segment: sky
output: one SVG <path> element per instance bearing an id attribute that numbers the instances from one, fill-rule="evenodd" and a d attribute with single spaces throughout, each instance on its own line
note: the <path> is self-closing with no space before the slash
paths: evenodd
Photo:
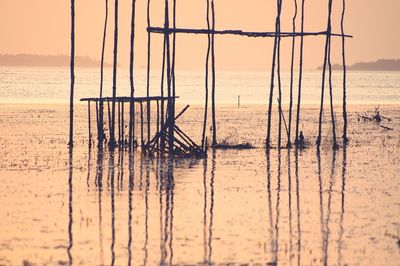
<path id="1" fill-rule="evenodd" d="M 70 54 L 70 0 L 0 0 L 0 54 L 17 54 L 22 53 L 47 55 Z M 346 41 L 348 64 L 363 61 L 372 61 L 383 58 L 400 58 L 400 35 L 399 20 L 400 0 L 347 0 L 347 14 L 345 22 L 345 32 L 355 37 Z M 270 69 L 271 65 L 273 38 L 250 38 L 234 36 L 216 36 L 216 69 L 244 71 Z M 215 0 L 216 30 L 233 29 L 248 31 L 273 31 L 276 14 L 276 0 Z M 105 0 L 76 0 L 76 56 L 89 56 L 94 59 L 100 59 L 105 10 Z M 177 35 L 177 69 L 192 70 L 204 68 L 207 45 L 207 35 Z M 206 0 L 177 0 L 177 27 L 186 28 L 206 28 Z M 147 60 L 146 0 L 136 0 L 137 4 L 135 55 L 135 68 L 145 68 Z M 132 0 L 119 0 L 119 48 L 118 61 L 121 66 L 127 66 L 129 61 L 129 48 L 131 9 Z M 328 0 L 306 0 L 305 13 L 305 31 L 325 31 L 327 23 Z M 324 51 L 324 37 L 306 37 L 304 45 L 304 64 L 306 69 L 313 69 L 322 64 Z M 109 23 L 106 50 L 106 62 L 112 62 L 114 18 L 114 0 L 109 0 Z M 282 31 L 291 31 L 294 8 L 294 0 L 284 1 L 282 13 Z M 152 35 L 152 67 L 161 68 L 162 44 L 162 35 Z M 163 26 L 163 0 L 151 0 L 151 26 Z M 340 19 L 342 8 L 342 0 L 334 0 L 332 26 L 334 31 L 340 34 Z M 288 69 L 290 65 L 291 39 L 287 38 L 282 41 L 282 68 Z M 341 38 L 334 38 L 332 46 L 332 62 L 341 63 Z M 297 42 L 296 60 L 298 60 L 299 38 Z M 300 29 L 300 19 L 296 26 Z"/>

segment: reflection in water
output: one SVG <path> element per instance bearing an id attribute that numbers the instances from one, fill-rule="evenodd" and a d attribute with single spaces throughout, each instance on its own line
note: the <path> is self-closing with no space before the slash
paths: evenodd
<path id="1" fill-rule="evenodd" d="M 272 204 L 271 185 L 271 169 L 270 152 L 268 149 L 266 153 L 267 159 L 267 183 L 268 203 L 269 223 L 270 243 L 271 249 L 271 253 L 275 252 L 274 251 L 273 246 L 274 248 L 274 240 L 273 231 L 274 233 L 273 224 Z"/>
<path id="2" fill-rule="evenodd" d="M 104 256 L 103 241 L 103 237 L 102 216 L 102 192 L 103 166 L 103 152 L 102 148 L 99 148 L 98 151 L 96 173 L 95 184 L 98 190 L 98 206 L 99 226 L 99 236 L 100 256 L 100 260 L 101 264 L 104 264 Z"/>
<path id="3" fill-rule="evenodd" d="M 300 201 L 300 192 L 299 173 L 299 160 L 298 156 L 299 151 L 297 148 L 295 151 L 295 168 L 296 188 L 296 196 L 297 216 L 297 235 L 298 233 L 297 240 L 297 249 L 298 247 L 297 254 L 297 264 L 301 266 L 301 220 Z"/>
<path id="4" fill-rule="evenodd" d="M 292 197 L 291 170 L 291 151 L 292 150 L 288 149 L 287 154 L 287 165 L 288 165 L 287 169 L 288 179 L 288 199 L 289 219 L 289 255 L 290 265 L 292 265 L 293 244 L 292 241 L 293 234 L 292 225 Z"/>
<path id="5" fill-rule="evenodd" d="M 329 183 L 328 196 L 327 214 L 325 222 L 324 239 L 323 245 L 324 265 L 328 265 L 328 247 L 329 243 L 330 229 L 329 225 L 331 216 L 332 190 L 333 185 L 334 181 L 335 170 L 336 154 L 336 149 L 335 151 L 334 149 L 333 154 L 330 177 Z"/>
<path id="6" fill-rule="evenodd" d="M 111 265 L 114 265 L 115 261 L 115 205 L 114 184 L 114 177 L 115 173 L 114 164 L 114 152 L 112 151 L 110 152 L 109 173 L 111 184 L 111 234 L 111 247 L 110 245 L 111 253 Z"/>
<path id="7" fill-rule="evenodd" d="M 341 207 L 339 223 L 339 229 L 338 250 L 338 265 L 342 265 L 342 256 L 343 238 L 344 228 L 343 224 L 345 208 L 345 198 L 346 178 L 347 158 L 346 150 L 347 152 L 347 147 L 346 144 L 343 148 L 342 170 L 341 177 L 342 181 L 341 192 Z"/>
<path id="8" fill-rule="evenodd" d="M 111 265 L 122 263 L 119 256 L 123 257 L 124 252 L 117 249 L 116 238 L 120 239 L 126 243 L 126 260 L 128 265 L 143 264 L 154 264 L 155 254 L 151 235 L 154 231 L 153 222 L 150 215 L 153 195 L 158 197 L 159 209 L 159 225 L 160 257 L 158 261 L 161 265 L 170 265 L 181 262 L 178 254 L 174 260 L 174 199 L 175 191 L 174 168 L 180 169 L 180 165 L 191 162 L 168 158 L 152 158 L 129 152 L 127 165 L 129 172 L 129 178 L 124 185 L 124 151 L 118 151 L 118 165 L 114 165 L 115 154 L 107 152 L 105 158 L 101 149 L 97 153 L 95 186 L 98 190 L 98 202 L 99 264 L 104 265 L 103 236 L 105 231 L 111 233 L 109 258 Z M 265 207 L 269 213 L 265 220 L 269 223 L 269 234 L 265 248 L 266 252 L 271 255 L 269 264 L 285 263 L 302 265 L 302 236 L 300 199 L 300 180 L 302 176 L 299 165 L 299 150 L 288 150 L 286 156 L 282 156 L 281 150 L 266 154 L 267 199 L 268 203 Z M 330 229 L 332 221 L 338 221 L 339 230 L 338 245 L 338 265 L 342 264 L 342 247 L 344 228 L 343 224 L 346 180 L 346 151 L 343 152 L 341 195 L 341 210 L 338 219 L 331 217 L 335 206 L 334 195 L 336 156 L 334 151 L 330 169 L 330 174 L 326 175 L 329 179 L 324 180 L 325 169 L 322 163 L 321 154 L 317 152 L 317 157 L 320 209 L 316 224 L 320 221 L 322 240 L 322 246 L 320 253 L 322 258 L 321 263 L 327 265 L 330 259 L 328 251 L 332 242 Z M 214 263 L 213 248 L 215 230 L 214 226 L 216 158 L 216 151 L 212 149 L 211 158 L 203 160 L 201 171 L 203 175 L 202 185 L 203 189 L 201 203 L 203 210 L 202 218 L 203 250 L 202 264 L 209 265 Z M 110 210 L 111 218 L 110 229 L 104 228 L 103 219 L 103 165 L 106 157 L 108 161 L 108 187 L 111 206 Z M 72 198 L 73 194 L 72 177 L 72 152 L 70 158 L 69 193 L 69 221 L 68 225 L 69 243 L 67 250 L 70 263 L 72 264 L 73 226 Z M 123 213 L 127 213 L 127 230 L 116 230 L 116 214 L 121 207 L 117 200 L 120 194 L 127 193 L 128 202 Z M 141 235 L 137 232 L 133 235 L 135 221 L 134 217 L 140 217 L 144 230 Z M 135 189 L 137 187 L 143 201 L 135 200 Z M 282 193 L 286 186 L 284 182 L 285 178 L 287 173 L 287 198 Z M 90 181 L 90 167 L 93 163 L 88 162 L 87 182 Z M 143 215 L 133 213 L 136 207 L 144 210 Z M 151 193 L 152 176 L 154 177 L 155 193 Z M 117 232 L 127 232 L 127 236 L 117 236 Z M 136 237 L 138 245 L 134 245 L 133 236 Z M 140 161 L 135 170 L 135 159 Z M 135 180 L 135 171 L 138 171 L 138 180 Z M 124 192 L 124 187 L 128 186 L 128 190 Z M 287 231 L 289 239 L 284 235 Z M 180 245 L 182 240 L 177 238 Z M 154 166 L 154 175 L 151 173 Z M 214 250 L 219 250 L 217 245 Z M 92 156 L 88 156 L 89 162 Z M 271 158 L 277 159 L 271 162 Z"/>
<path id="9" fill-rule="evenodd" d="M 129 153 L 129 179 L 128 200 L 128 248 L 127 246 L 128 252 L 128 265 L 130 266 L 132 261 L 132 219 L 133 201 L 134 181 L 134 155 L 131 153 Z"/>
<path id="10" fill-rule="evenodd" d="M 208 158 L 203 158 L 203 181 L 204 197 L 203 220 L 203 252 L 204 250 L 203 259 L 203 264 L 209 265 L 212 264 L 212 245 L 213 235 L 214 199 L 214 186 L 216 166 L 216 150 L 214 149 L 212 150 L 211 173 L 210 184 L 208 185 L 207 182 Z M 210 207 L 208 211 L 208 186 L 210 187 Z M 209 216 L 207 214 L 209 210 Z"/>
<path id="11" fill-rule="evenodd" d="M 68 180 L 69 190 L 69 205 L 68 203 L 69 208 L 68 217 L 69 217 L 68 228 L 68 234 L 69 244 L 67 250 L 68 257 L 69 261 L 69 265 L 72 265 L 73 263 L 72 253 L 71 253 L 73 245 L 73 233 L 72 229 L 73 221 L 73 201 L 72 203 L 73 197 L 73 185 L 72 181 L 73 175 L 73 150 L 72 146 L 70 146 L 69 151 L 69 176 Z"/>
<path id="12" fill-rule="evenodd" d="M 169 264 L 171 265 L 173 261 L 173 220 L 174 198 L 174 170 L 173 172 L 174 164 L 174 158 L 168 158 L 166 159 L 160 159 L 160 163 L 156 165 L 159 166 L 158 172 L 160 181 L 159 187 L 159 191 L 160 213 L 160 254 L 161 252 L 160 264 L 165 265 L 169 254 Z M 163 199 L 163 195 L 165 195 L 165 209 L 164 211 Z"/>
<path id="13" fill-rule="evenodd" d="M 328 197 L 327 201 L 326 218 L 324 212 L 324 200 L 323 195 L 324 193 L 323 184 L 321 155 L 319 151 L 317 151 L 318 173 L 319 184 L 320 198 L 320 218 L 321 226 L 322 242 L 322 246 L 323 264 L 328 265 L 329 254 L 328 253 L 329 244 L 330 228 L 331 209 L 332 201 L 332 193 L 334 181 L 335 172 L 336 154 L 336 150 L 333 150 L 333 154 L 330 172 L 329 182 L 329 186 L 327 191 Z"/>
<path id="14" fill-rule="evenodd" d="M 203 161 L 203 179 L 204 199 L 203 218 L 203 246 L 204 248 L 203 261 L 205 265 L 207 262 L 207 252 L 208 254 L 207 245 L 207 196 L 207 158 L 204 158 Z"/>
<path id="15" fill-rule="evenodd" d="M 278 264 L 278 260 L 279 242 L 279 228 L 280 208 L 280 200 L 281 180 L 281 149 L 278 149 L 278 160 L 277 179 L 277 193 L 276 212 L 275 231 L 275 236 L 273 249 L 274 253 L 274 261 L 277 265 Z"/>
<path id="16" fill-rule="evenodd" d="M 216 167 L 216 151 L 217 150 L 213 149 L 212 156 L 212 163 L 211 176 L 210 187 L 211 191 L 210 208 L 210 219 L 209 230 L 208 249 L 209 247 L 208 254 L 208 261 L 211 265 L 212 261 L 212 239 L 213 227 L 214 199 L 214 182 Z"/>
<path id="17" fill-rule="evenodd" d="M 150 183 L 150 176 L 149 170 L 150 172 L 149 165 L 149 160 L 147 156 L 146 159 L 146 178 L 145 197 L 145 233 L 144 250 L 145 254 L 144 255 L 144 260 L 143 264 L 146 265 L 147 265 L 148 253 L 147 244 L 148 246 L 148 209 L 149 211 L 148 202 L 148 195 Z M 143 164 L 142 162 L 141 164 L 141 169 L 140 173 L 141 175 L 140 179 L 142 180 L 142 176 L 143 172 L 142 170 Z M 142 156 L 142 161 L 143 163 L 143 158 Z"/>

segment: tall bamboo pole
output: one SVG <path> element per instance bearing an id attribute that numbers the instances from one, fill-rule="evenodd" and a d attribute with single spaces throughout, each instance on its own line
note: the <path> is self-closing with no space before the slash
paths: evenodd
<path id="1" fill-rule="evenodd" d="M 135 90 L 134 85 L 134 51 L 135 29 L 135 18 L 136 4 L 136 0 L 132 0 L 132 4 L 131 25 L 130 46 L 130 69 L 129 74 L 130 72 L 130 94 L 131 100 L 130 105 L 129 126 L 129 150 L 131 150 L 133 146 L 133 136 L 134 132 L 133 128 L 134 120 L 134 112 L 135 112 L 134 108 L 135 104 L 133 100 Z"/>
<path id="2" fill-rule="evenodd" d="M 117 87 L 116 89 L 117 77 L 117 64 L 118 42 L 118 0 L 115 0 L 115 15 L 114 36 L 114 45 L 113 66 L 113 87 L 112 92 L 113 96 L 112 105 L 112 116 L 111 120 L 112 120 L 110 131 L 110 148 L 114 150 L 115 144 L 115 109 L 116 93 Z"/>
<path id="3" fill-rule="evenodd" d="M 151 59 L 151 34 L 152 33 L 148 32 L 148 41 L 147 60 L 147 78 L 146 93 L 147 97 L 150 97 L 150 79 Z M 148 140 L 150 140 L 150 100 L 148 100 L 147 103 L 147 114 L 148 128 L 147 126 L 148 132 Z M 147 2 L 147 23 L 148 29 L 151 25 L 150 16 L 150 5 L 151 1 L 149 0 Z"/>
<path id="4" fill-rule="evenodd" d="M 321 144 L 322 126 L 323 107 L 324 103 L 325 78 L 326 76 L 326 70 L 328 54 L 328 51 L 330 43 L 331 23 L 332 0 L 329 0 L 328 7 L 328 17 L 327 30 L 325 48 L 324 61 L 322 73 L 322 77 L 321 96 L 320 110 L 319 117 L 319 122 L 318 131 L 317 144 L 318 150 Z"/>
<path id="5" fill-rule="evenodd" d="M 277 52 L 277 67 L 278 87 L 278 112 L 279 116 L 278 121 L 278 149 L 282 148 L 281 147 L 282 127 L 282 118 L 283 114 L 282 109 L 282 89 L 281 78 L 281 74 L 280 69 L 281 71 L 280 58 L 280 47 L 281 39 L 280 35 L 281 21 L 279 20 L 278 32 L 279 36 L 278 35 Z M 282 10 L 282 0 L 279 0 L 279 9 Z"/>
<path id="6" fill-rule="evenodd" d="M 293 90 L 294 70 L 295 49 L 296 42 L 296 38 L 297 37 L 293 36 L 292 41 L 292 52 L 291 56 L 290 83 L 290 93 L 289 112 L 288 125 L 287 148 L 291 148 L 291 138 L 292 118 L 293 98 Z M 294 4 L 295 8 L 294 15 L 292 21 L 293 34 L 297 33 L 296 32 L 296 22 L 298 11 L 298 9 L 297 0 L 294 0 Z"/>
<path id="7" fill-rule="evenodd" d="M 164 111 L 165 107 L 164 98 L 164 87 L 165 73 L 166 53 L 166 39 L 164 34 L 163 51 L 162 61 L 161 76 L 161 83 L 160 87 L 161 93 L 161 106 L 160 117 L 161 115 L 160 122 L 161 126 L 160 127 L 161 129 L 164 128 Z M 164 151 L 165 144 L 165 140 L 164 133 L 163 135 L 162 133 L 160 147 L 161 145 L 161 151 Z"/>
<path id="8" fill-rule="evenodd" d="M 299 70 L 299 74 L 298 95 L 297 105 L 296 124 L 296 133 L 295 140 L 296 148 L 298 147 L 299 141 L 299 127 L 300 119 L 301 103 L 302 83 L 303 57 L 304 37 L 303 35 L 304 31 L 305 1 L 306 0 L 302 0 L 302 4 L 301 11 L 302 9 L 301 24 L 301 36 L 300 41 Z"/>
<path id="9" fill-rule="evenodd" d="M 215 92 L 216 87 L 215 74 L 215 33 L 214 35 L 215 27 L 215 9 L 214 0 L 211 0 L 212 23 L 211 46 L 211 50 L 212 64 L 211 63 L 212 71 L 212 126 L 213 132 L 212 130 L 213 136 L 212 144 L 214 147 L 217 143 L 216 130 L 216 113 Z"/>
<path id="10" fill-rule="evenodd" d="M 343 0 L 343 6 L 341 20 L 341 24 L 342 44 L 342 51 L 343 71 L 343 119 L 344 123 L 343 130 L 343 145 L 346 145 L 348 141 L 347 134 L 347 108 L 346 99 L 347 95 L 346 86 L 347 79 L 346 66 L 345 45 L 344 26 L 344 21 L 346 9 L 346 0 Z"/>
<path id="11" fill-rule="evenodd" d="M 277 14 L 275 26 L 275 31 L 276 31 L 274 39 L 273 55 L 271 71 L 270 96 L 269 94 L 269 98 L 268 113 L 267 127 L 266 148 L 268 149 L 271 147 L 270 144 L 271 120 L 272 110 L 273 96 L 274 88 L 275 68 L 278 40 L 278 35 L 280 19 L 281 12 L 280 5 L 280 0 L 277 0 Z"/>
<path id="12" fill-rule="evenodd" d="M 88 101 L 88 130 L 89 148 L 90 150 L 92 142 L 91 139 L 92 135 L 91 130 L 91 108 L 90 104 L 91 106 L 91 101 Z"/>
<path id="13" fill-rule="evenodd" d="M 172 94 L 171 87 L 171 57 L 170 50 L 169 27 L 169 5 L 168 0 L 165 0 L 165 26 L 164 24 L 165 30 L 165 40 L 166 50 L 167 78 L 168 97 L 167 114 L 167 120 L 166 118 L 168 129 L 168 146 L 170 154 L 172 154 L 174 149 L 174 143 L 173 134 L 174 128 L 172 122 L 174 119 L 172 116 L 172 105 L 171 98 Z"/>
<path id="14" fill-rule="evenodd" d="M 74 72 L 75 56 L 75 0 L 71 0 L 71 48 L 70 69 L 70 120 L 69 141 L 69 146 L 73 148 L 73 114 L 74 96 L 75 76 Z"/>
<path id="15" fill-rule="evenodd" d="M 108 0 L 105 0 L 105 18 L 103 36 L 102 45 L 101 58 L 100 79 L 99 107 L 99 112 L 98 135 L 98 142 L 99 146 L 101 146 L 103 142 L 104 138 L 104 125 L 103 127 L 104 119 L 104 106 L 102 96 L 103 98 L 103 90 L 104 68 L 104 60 L 105 52 L 106 38 L 108 19 Z"/>
<path id="16" fill-rule="evenodd" d="M 207 123 L 208 107 L 208 84 L 209 80 L 208 76 L 209 72 L 209 61 L 211 45 L 211 37 L 209 32 L 207 35 L 208 41 L 205 70 L 205 100 L 204 115 L 204 119 L 202 137 L 202 149 L 205 150 L 205 139 Z M 209 16 L 210 10 L 210 4 L 209 0 L 205 0 L 207 1 L 207 5 L 206 12 L 207 12 L 206 17 L 207 25 L 207 29 L 210 30 L 210 20 Z"/>
<path id="17" fill-rule="evenodd" d="M 169 132 L 171 138 L 174 140 L 174 135 L 175 129 L 174 131 L 175 125 L 175 103 L 176 89 L 175 72 L 176 52 L 176 33 L 175 30 L 172 36 L 172 43 L 173 41 L 172 48 L 172 54 L 171 71 L 172 95 L 171 104 L 172 102 L 171 111 L 171 117 L 170 115 L 171 121 L 171 128 Z M 176 0 L 173 0 L 173 30 L 177 29 L 176 28 Z"/>
<path id="18" fill-rule="evenodd" d="M 337 148 L 336 131 L 335 118 L 334 114 L 333 99 L 333 94 L 332 77 L 332 73 L 331 54 L 331 36 L 329 36 L 329 40 L 328 57 L 328 66 L 329 74 L 328 72 L 329 80 L 329 88 L 330 104 L 331 118 L 332 126 L 333 144 L 333 148 L 336 149 Z"/>

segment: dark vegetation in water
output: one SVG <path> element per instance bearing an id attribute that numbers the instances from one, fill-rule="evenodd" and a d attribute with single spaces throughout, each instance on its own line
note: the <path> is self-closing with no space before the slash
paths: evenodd
<path id="1" fill-rule="evenodd" d="M 224 142 L 222 142 L 220 143 L 215 144 L 217 145 L 213 145 L 213 148 L 220 149 L 228 150 L 229 149 L 243 150 L 248 149 L 255 149 L 255 148 L 251 143 L 247 142 L 239 144 L 231 144 Z"/>
<path id="2" fill-rule="evenodd" d="M 392 119 L 386 116 L 381 115 L 379 109 L 379 107 L 380 106 L 376 107 L 373 113 L 370 111 L 365 112 L 367 113 L 361 114 L 357 113 L 359 122 L 373 122 L 377 124 L 382 128 L 389 131 L 395 130 L 393 128 L 383 125 L 380 124 L 383 122 L 390 122 L 393 120 Z"/>

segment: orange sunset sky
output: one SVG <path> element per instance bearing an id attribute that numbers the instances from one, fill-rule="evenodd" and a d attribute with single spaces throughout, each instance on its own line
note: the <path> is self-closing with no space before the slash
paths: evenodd
<path id="1" fill-rule="evenodd" d="M 70 44 L 70 0 L 0 0 L 0 54 L 13 54 L 24 53 L 46 55 L 69 54 Z M 399 20 L 400 0 L 347 0 L 346 33 L 354 35 L 354 39 L 347 39 L 347 59 L 349 64 L 361 61 L 371 61 L 383 58 L 400 58 L 400 37 Z M 261 70 L 270 68 L 272 49 L 272 38 L 258 39 L 234 36 L 216 36 L 216 50 L 217 68 L 229 70 Z M 273 31 L 276 12 L 276 0 L 216 0 L 216 29 L 238 29 L 248 31 Z M 105 0 L 76 0 L 76 56 L 89 56 L 96 60 L 100 57 L 105 4 Z M 207 40 L 205 35 L 186 36 L 178 34 L 177 45 L 177 69 L 202 69 L 204 64 Z M 177 0 L 177 27 L 206 28 L 206 0 Z M 120 0 L 119 39 L 119 64 L 125 67 L 129 61 L 129 45 L 131 0 Z M 137 0 L 136 41 L 136 68 L 143 68 L 146 64 L 147 38 L 146 33 L 146 0 Z M 305 31 L 321 31 L 326 29 L 327 0 L 306 0 Z M 324 37 L 305 37 L 305 68 L 314 68 L 322 64 Z M 106 62 L 112 62 L 112 44 L 114 21 L 113 0 L 109 0 L 109 23 L 106 53 Z M 152 26 L 163 26 L 163 0 L 151 0 Z M 283 0 L 282 31 L 291 31 L 291 18 L 293 14 L 293 0 Z M 160 68 L 161 48 L 161 35 L 152 35 L 152 63 L 155 68 Z M 342 0 L 334 0 L 333 31 L 340 33 L 340 20 Z M 289 68 L 291 39 L 284 39 L 282 43 L 282 52 L 283 68 Z M 340 39 L 336 38 L 333 44 L 333 62 L 340 62 Z M 300 29 L 300 22 L 296 26 Z"/>

